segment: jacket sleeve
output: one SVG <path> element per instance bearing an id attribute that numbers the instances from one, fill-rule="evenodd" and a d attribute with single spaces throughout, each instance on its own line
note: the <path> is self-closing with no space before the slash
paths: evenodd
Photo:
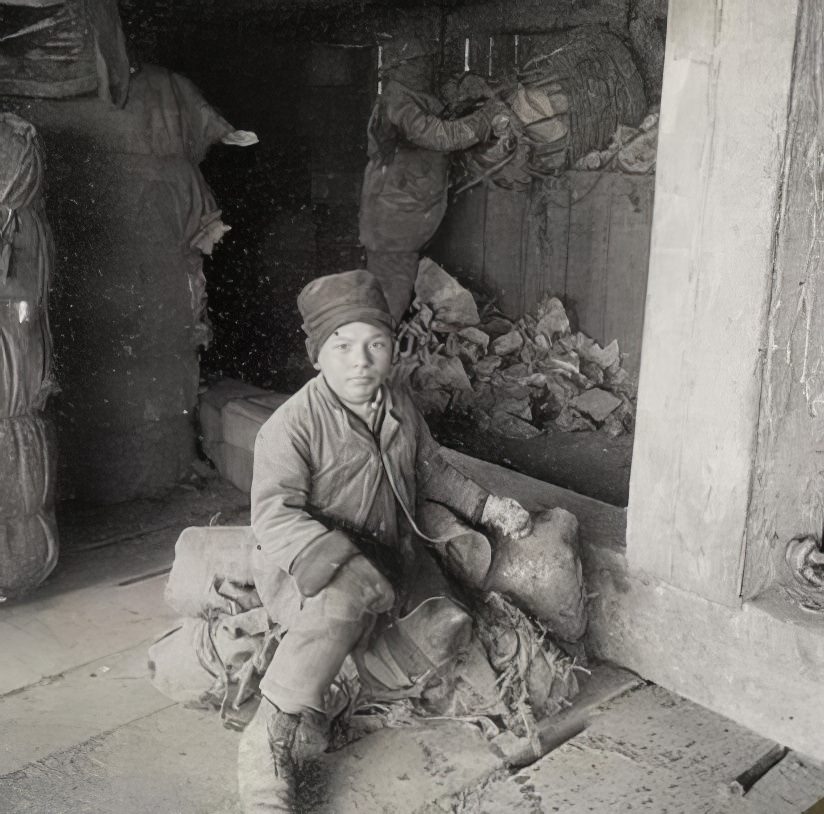
<path id="1" fill-rule="evenodd" d="M 444 505 L 474 525 L 479 525 L 489 493 L 446 461 L 441 452 L 441 447 L 432 437 L 424 418 L 418 412 L 418 445 L 416 463 L 417 488 L 418 500 L 430 500 Z"/>
<path id="2" fill-rule="evenodd" d="M 402 133 L 407 140 L 423 148 L 441 152 L 450 152 L 466 149 L 476 144 L 488 128 L 485 115 L 481 110 L 457 120 L 445 120 L 426 110 L 408 95 L 397 93 L 390 93 L 387 98 L 386 111 L 388 118 Z"/>
<path id="3" fill-rule="evenodd" d="M 251 500 L 252 527 L 266 568 L 281 568 L 293 576 L 303 596 L 313 596 L 328 584 L 341 566 L 359 552 L 346 534 L 338 529 L 330 529 L 311 515 L 309 503 L 311 488 L 311 465 L 307 440 L 298 428 L 291 425 L 288 416 L 279 411 L 261 428 L 256 439 Z"/>

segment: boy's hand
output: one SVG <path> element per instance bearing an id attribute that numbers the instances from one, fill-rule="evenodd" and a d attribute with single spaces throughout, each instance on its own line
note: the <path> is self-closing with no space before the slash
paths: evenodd
<path id="1" fill-rule="evenodd" d="M 351 578 L 357 583 L 357 587 L 362 591 L 365 603 L 370 610 L 377 614 L 385 613 L 392 609 L 395 602 L 394 590 L 389 582 L 365 556 L 359 554 L 348 561 L 341 569 L 343 579 Z"/>
<path id="2" fill-rule="evenodd" d="M 487 500 L 482 514 L 481 523 L 502 535 L 514 539 L 519 539 L 531 533 L 533 526 L 531 515 L 515 499 L 490 495 Z"/>

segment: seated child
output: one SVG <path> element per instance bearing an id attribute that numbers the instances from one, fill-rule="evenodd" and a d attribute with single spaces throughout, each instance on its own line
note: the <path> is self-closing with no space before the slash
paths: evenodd
<path id="1" fill-rule="evenodd" d="M 239 754 L 239 784 L 245 812 L 294 812 L 295 760 L 302 752 L 325 749 L 323 698 L 348 655 L 367 645 L 378 619 L 410 612 L 420 602 L 427 575 L 437 570 L 415 521 L 415 506 L 424 497 L 441 503 L 472 524 L 482 524 L 514 537 L 530 532 L 530 514 L 513 500 L 490 495 L 447 463 L 406 391 L 388 383 L 393 367 L 393 323 L 381 287 L 370 272 L 359 270 L 321 277 L 308 284 L 297 298 L 309 355 L 319 374 L 282 405 L 262 427 L 256 440 L 252 494 L 252 524 L 257 544 L 254 553 L 255 582 L 270 616 L 287 630 L 261 683 L 261 706 L 242 737 Z"/>

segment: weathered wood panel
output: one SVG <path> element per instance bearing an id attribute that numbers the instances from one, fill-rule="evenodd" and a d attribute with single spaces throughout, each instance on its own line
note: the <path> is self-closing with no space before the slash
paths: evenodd
<path id="1" fill-rule="evenodd" d="M 514 191 L 492 187 L 487 190 L 486 217 L 484 237 L 484 255 L 483 282 L 488 289 L 498 293 L 497 305 L 509 317 L 516 318 L 524 313 L 523 268 L 522 258 L 526 234 L 527 209 L 529 200 L 528 192 Z"/>
<path id="2" fill-rule="evenodd" d="M 628 555 L 631 565 L 702 597 L 730 605 L 738 604 L 761 382 L 760 353 L 769 295 L 772 245 L 782 154 L 780 148 L 786 133 L 797 5 L 760 0 L 719 0 L 703 4 L 671 3 L 659 141 L 654 215 L 637 420 L 628 517 Z"/>
<path id="3" fill-rule="evenodd" d="M 795 55 L 794 76 L 779 223 L 776 236 L 772 292 L 759 423 L 758 449 L 746 549 L 745 596 L 754 596 L 775 579 L 788 579 L 782 560 L 787 541 L 798 534 L 820 535 L 824 526 L 824 312 L 824 201 L 821 194 L 821 162 L 824 151 L 824 110 L 822 106 L 822 66 L 824 62 L 824 7 L 813 0 L 803 0 Z"/>
<path id="4" fill-rule="evenodd" d="M 474 187 L 451 199 L 445 218 L 431 245 L 424 251 L 466 284 L 478 286 L 482 285 L 484 274 L 484 234 L 486 215 L 486 190 L 482 187 Z"/>

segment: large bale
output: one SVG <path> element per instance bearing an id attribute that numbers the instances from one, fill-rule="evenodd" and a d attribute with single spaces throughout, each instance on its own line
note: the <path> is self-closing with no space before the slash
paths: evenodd
<path id="1" fill-rule="evenodd" d="M 50 230 L 44 217 L 42 200 L 43 160 L 38 136 L 32 124 L 13 114 L 0 114 L 0 596 L 19 596 L 39 584 L 54 569 L 58 554 L 58 538 L 54 512 L 56 456 L 52 427 L 41 413 L 51 389 L 51 338 L 49 329 L 47 297 L 54 253 Z"/>
<path id="2" fill-rule="evenodd" d="M 11 517 L 0 517 L 0 597 L 11 598 L 23 595 L 37 586 L 46 578 L 56 565 L 58 556 L 58 542 L 54 512 L 45 510 L 29 515 L 22 515 Z"/>

